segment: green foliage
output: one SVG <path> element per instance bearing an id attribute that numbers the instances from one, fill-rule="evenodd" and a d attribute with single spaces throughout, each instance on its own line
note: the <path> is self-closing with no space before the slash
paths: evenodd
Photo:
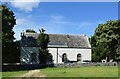
<path id="1" fill-rule="evenodd" d="M 46 49 L 40 49 L 39 52 L 39 59 L 41 64 L 45 64 L 47 62 L 48 56 L 48 50 Z"/>
<path id="2" fill-rule="evenodd" d="M 38 47 L 39 45 L 42 49 L 46 49 L 49 42 L 49 35 L 45 33 L 44 34 L 45 30 L 43 29 L 39 30 L 40 32 L 39 36 L 38 36 L 37 41 Z"/>
<path id="3" fill-rule="evenodd" d="M 38 46 L 40 46 L 40 52 L 39 57 L 40 55 L 39 60 L 40 58 L 40 63 L 46 64 L 44 63 L 46 63 L 48 58 L 50 58 L 48 56 L 49 54 L 47 48 L 49 41 L 49 35 L 45 33 L 44 34 L 45 30 L 43 29 L 39 30 L 40 32 L 39 37 L 38 35 L 37 42 Z"/>
<path id="4" fill-rule="evenodd" d="M 116 55 L 116 50 L 118 45 L 118 41 L 120 38 L 120 22 L 119 20 L 115 21 L 110 21 L 112 20 L 108 21 L 106 22 L 108 23 L 103 24 L 99 24 L 95 31 L 94 35 L 91 37 L 90 42 L 91 40 L 91 45 L 93 49 L 92 48 L 93 56 L 100 56 L 101 59 L 103 59 L 107 58 L 109 62 L 110 59 L 115 59 Z M 96 59 L 93 59 L 94 62 Z"/>
<path id="5" fill-rule="evenodd" d="M 116 56 L 115 57 L 116 61 L 119 61 L 120 59 L 120 39 L 118 45 L 118 46 L 116 50 Z"/>
<path id="6" fill-rule="evenodd" d="M 36 33 L 36 31 L 32 29 L 27 29 L 26 32 L 32 33 Z"/>
<path id="7" fill-rule="evenodd" d="M 14 33 L 13 28 L 16 23 L 16 20 L 13 12 L 8 8 L 7 7 L 6 5 L 2 5 L 2 60 L 3 64 L 5 62 L 16 62 L 18 58 L 16 59 L 14 58 L 19 57 L 15 55 L 18 53 L 17 46 L 16 42 L 14 42 L 15 37 L 14 39 Z"/>

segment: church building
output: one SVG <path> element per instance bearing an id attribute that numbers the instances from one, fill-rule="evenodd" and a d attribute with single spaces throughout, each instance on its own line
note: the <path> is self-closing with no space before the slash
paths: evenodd
<path id="1" fill-rule="evenodd" d="M 48 49 L 50 54 L 51 54 L 52 62 L 55 64 L 60 64 L 68 62 L 69 63 L 84 63 L 89 61 L 90 63 L 91 59 L 91 46 L 87 36 L 85 35 L 77 35 L 61 34 L 48 34 L 49 36 L 50 41 L 48 45 Z M 39 34 L 37 33 L 31 33 L 23 32 L 21 35 L 20 46 L 21 44 L 20 58 L 21 64 L 38 64 L 40 63 L 39 58 L 39 51 L 40 47 L 37 46 L 36 39 L 37 39 Z"/>

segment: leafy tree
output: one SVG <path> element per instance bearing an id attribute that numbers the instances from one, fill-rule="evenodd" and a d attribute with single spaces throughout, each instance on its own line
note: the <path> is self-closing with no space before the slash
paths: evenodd
<path id="1" fill-rule="evenodd" d="M 38 46 L 40 46 L 40 56 L 39 54 L 40 57 L 39 58 L 41 63 L 45 64 L 47 62 L 48 56 L 49 55 L 47 47 L 49 42 L 49 35 L 45 33 L 45 31 L 46 30 L 42 29 L 38 31 L 40 31 L 39 37 L 38 35 L 37 42 Z"/>
<path id="2" fill-rule="evenodd" d="M 17 57 L 16 54 L 17 53 L 18 53 L 17 49 L 17 45 L 15 41 L 14 43 L 15 38 L 14 37 L 14 33 L 13 28 L 16 23 L 16 21 L 13 11 L 12 12 L 9 8 L 8 9 L 6 5 L 2 5 L 2 59 L 3 63 L 6 62 L 16 62 L 17 61 L 15 57 Z"/>
<path id="3" fill-rule="evenodd" d="M 113 21 L 109 20 L 111 21 L 108 21 L 104 24 L 99 24 L 95 31 L 94 35 L 92 36 L 91 37 L 90 42 L 91 40 L 91 45 L 93 49 L 92 50 L 93 54 L 92 54 L 94 58 L 98 57 L 99 55 L 100 59 L 100 60 L 105 59 L 109 60 L 108 61 L 112 59 L 113 59 L 115 60 L 117 53 L 116 51 L 118 47 L 118 41 L 120 38 L 120 22 L 119 20 Z M 94 62 L 96 59 L 93 59 Z"/>
<path id="4" fill-rule="evenodd" d="M 36 33 L 37 32 L 31 29 L 27 29 L 26 32 L 32 33 Z"/>
<path id="5" fill-rule="evenodd" d="M 117 49 L 116 50 L 116 54 L 115 59 L 118 63 L 120 60 L 120 38 L 118 41 Z"/>
<path id="6" fill-rule="evenodd" d="M 38 31 L 40 31 L 40 33 L 38 37 L 37 41 L 38 47 L 39 45 L 42 49 L 46 49 L 49 42 L 49 35 L 45 33 L 45 31 L 46 30 L 42 29 Z"/>

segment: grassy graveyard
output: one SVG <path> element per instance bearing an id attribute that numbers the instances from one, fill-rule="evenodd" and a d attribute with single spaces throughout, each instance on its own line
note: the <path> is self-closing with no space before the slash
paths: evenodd
<path id="1" fill-rule="evenodd" d="M 23 71 L 15 71 L 9 72 L 11 71 L 7 72 L 2 72 L 2 77 L 19 77 L 23 75 L 29 71 L 27 70 Z"/>
<path id="2" fill-rule="evenodd" d="M 51 68 L 41 69 L 42 73 L 49 77 L 118 77 L 118 70 L 117 66 L 113 67 L 114 66 L 108 66 L 104 67 L 106 66 L 101 66 L 97 67 L 89 66 L 91 67 L 86 67 L 72 68 Z"/>
<path id="3" fill-rule="evenodd" d="M 95 66 L 97 67 L 93 66 L 88 66 L 90 67 L 73 67 L 69 68 L 71 67 L 67 68 L 51 68 L 37 69 L 41 71 L 40 72 L 36 74 L 40 75 L 38 74 L 43 74 L 47 77 L 118 77 L 118 67 L 116 66 Z M 8 72 L 3 72 L 2 75 L 4 77 L 19 77 L 25 74 L 26 73 L 28 73 L 28 69 L 27 71 L 22 71 Z"/>

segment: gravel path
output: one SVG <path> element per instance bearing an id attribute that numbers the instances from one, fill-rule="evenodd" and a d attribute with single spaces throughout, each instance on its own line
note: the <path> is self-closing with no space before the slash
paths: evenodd
<path id="1" fill-rule="evenodd" d="M 42 74 L 40 70 L 32 70 L 27 73 L 21 76 L 22 77 L 47 77 L 43 74 Z"/>

